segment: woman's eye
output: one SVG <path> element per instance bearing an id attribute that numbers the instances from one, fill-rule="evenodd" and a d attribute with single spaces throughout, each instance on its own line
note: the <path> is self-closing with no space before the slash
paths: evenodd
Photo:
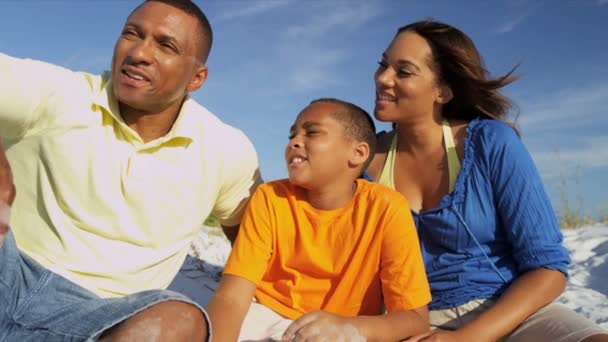
<path id="1" fill-rule="evenodd" d="M 413 75 L 413 73 L 408 70 L 402 69 L 401 69 L 397 71 L 397 75 L 400 77 L 407 77 Z"/>

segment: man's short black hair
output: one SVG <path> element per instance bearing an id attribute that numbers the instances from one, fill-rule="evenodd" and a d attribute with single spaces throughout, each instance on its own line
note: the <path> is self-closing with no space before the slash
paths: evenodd
<path id="1" fill-rule="evenodd" d="M 363 109 L 352 103 L 334 98 L 320 98 L 310 102 L 310 104 L 319 103 L 332 103 L 341 106 L 344 110 L 331 113 L 332 117 L 342 124 L 347 135 L 348 136 L 358 142 L 366 142 L 369 146 L 370 154 L 364 165 L 363 170 L 365 170 L 374 157 L 376 149 L 376 130 L 374 122 L 371 116 Z"/>
<path id="2" fill-rule="evenodd" d="M 178 9 L 198 20 L 200 32 L 199 33 L 199 52 L 202 63 L 206 63 L 208 57 L 212 46 L 213 38 L 213 34 L 211 26 L 205 14 L 195 3 L 190 0 L 145 0 L 143 4 L 153 1 L 163 3 Z M 141 5 L 133 10 L 134 13 Z"/>

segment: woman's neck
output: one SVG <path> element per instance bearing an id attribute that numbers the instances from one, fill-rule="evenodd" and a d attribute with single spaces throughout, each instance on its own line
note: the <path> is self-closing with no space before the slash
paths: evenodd
<path id="1" fill-rule="evenodd" d="M 404 122 L 397 124 L 395 131 L 398 143 L 397 147 L 397 151 L 415 155 L 430 153 L 434 153 L 438 147 L 442 147 L 443 137 L 442 123 L 441 118 L 428 118 L 428 119 Z"/>

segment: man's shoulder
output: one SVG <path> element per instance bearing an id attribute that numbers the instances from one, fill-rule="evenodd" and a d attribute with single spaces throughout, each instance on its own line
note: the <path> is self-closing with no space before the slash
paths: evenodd
<path id="1" fill-rule="evenodd" d="M 204 129 L 206 133 L 215 136 L 224 140 L 228 138 L 247 138 L 242 130 L 232 125 L 225 122 L 212 112 L 191 97 L 188 97 L 184 103 L 185 114 L 189 116 L 188 120 L 190 124 L 195 124 Z"/>

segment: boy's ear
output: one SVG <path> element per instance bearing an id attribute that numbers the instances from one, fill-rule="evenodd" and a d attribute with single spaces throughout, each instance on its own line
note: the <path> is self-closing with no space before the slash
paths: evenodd
<path id="1" fill-rule="evenodd" d="M 350 165 L 354 167 L 359 167 L 363 165 L 367 160 L 369 156 L 370 151 L 369 145 L 365 142 L 356 142 L 353 147 L 353 153 L 349 161 Z"/>

